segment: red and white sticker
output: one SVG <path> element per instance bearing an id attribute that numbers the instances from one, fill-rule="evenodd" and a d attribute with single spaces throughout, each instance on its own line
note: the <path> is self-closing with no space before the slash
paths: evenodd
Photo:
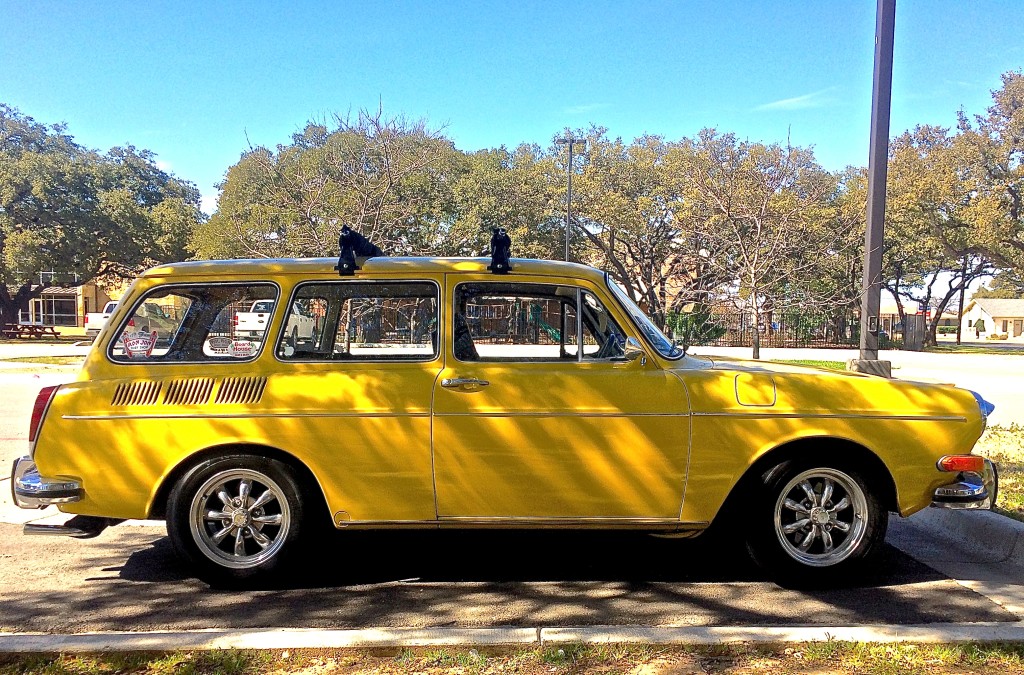
<path id="1" fill-rule="evenodd" d="M 122 336 L 122 341 L 126 355 L 130 358 L 145 358 L 150 356 L 157 340 L 157 331 L 152 331 L 151 333 L 143 332 L 130 333 L 126 331 Z"/>
<path id="2" fill-rule="evenodd" d="M 253 356 L 255 352 L 255 347 L 254 342 L 242 340 L 233 340 L 229 348 L 228 352 L 230 356 L 238 358 L 247 358 Z"/>

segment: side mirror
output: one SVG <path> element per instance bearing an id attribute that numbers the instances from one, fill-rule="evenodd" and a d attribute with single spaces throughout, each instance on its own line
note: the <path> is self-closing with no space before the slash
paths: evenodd
<path id="1" fill-rule="evenodd" d="M 646 353 L 641 344 L 635 337 L 628 337 L 625 342 L 623 353 L 623 357 L 628 363 L 637 359 L 641 359 L 641 365 L 646 365 Z"/>

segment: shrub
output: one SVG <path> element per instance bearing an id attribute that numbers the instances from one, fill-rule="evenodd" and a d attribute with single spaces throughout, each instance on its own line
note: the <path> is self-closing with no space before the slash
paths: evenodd
<path id="1" fill-rule="evenodd" d="M 988 340 L 1008 340 L 1008 334 L 1004 333 L 989 333 L 986 338 Z"/>
<path id="2" fill-rule="evenodd" d="M 957 326 L 937 326 L 937 334 L 955 334 Z"/>

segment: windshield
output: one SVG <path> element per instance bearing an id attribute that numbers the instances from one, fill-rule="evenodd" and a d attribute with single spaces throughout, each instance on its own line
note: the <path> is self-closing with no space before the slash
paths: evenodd
<path id="1" fill-rule="evenodd" d="M 638 307 L 624 290 L 606 273 L 605 277 L 607 284 L 621 304 L 625 308 L 648 342 L 653 347 L 664 357 L 672 359 L 681 358 L 684 354 L 684 350 L 676 345 L 664 335 L 643 311 Z"/>

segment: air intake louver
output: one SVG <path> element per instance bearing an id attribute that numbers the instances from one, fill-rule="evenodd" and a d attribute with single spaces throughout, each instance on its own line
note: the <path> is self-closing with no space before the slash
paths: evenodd
<path id="1" fill-rule="evenodd" d="M 146 405 L 154 405 L 158 400 L 162 385 L 158 382 L 148 382 L 144 381 L 119 384 L 114 394 L 111 404 L 115 406 Z"/>
<path id="2" fill-rule="evenodd" d="M 172 381 L 168 385 L 163 404 L 168 405 L 194 405 L 208 402 L 213 388 L 214 379 L 210 378 L 198 378 L 194 379 Z"/>
<path id="3" fill-rule="evenodd" d="M 238 404 L 257 403 L 261 398 L 267 382 L 265 377 L 245 377 L 241 378 L 225 378 L 218 389 L 214 403 L 223 404 Z"/>

